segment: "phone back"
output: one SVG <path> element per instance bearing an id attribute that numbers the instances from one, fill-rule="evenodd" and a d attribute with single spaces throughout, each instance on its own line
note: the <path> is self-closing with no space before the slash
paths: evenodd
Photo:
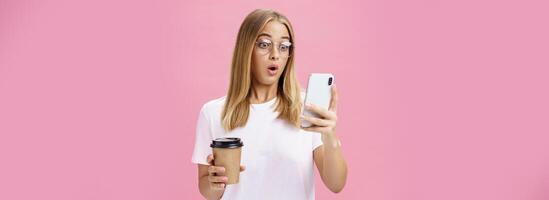
<path id="1" fill-rule="evenodd" d="M 329 73 L 312 73 L 309 77 L 308 83 L 305 100 L 305 103 L 316 105 L 323 108 L 328 109 L 330 104 L 331 98 L 331 87 L 334 82 L 334 76 Z M 306 116 L 320 117 L 317 114 L 305 109 L 303 112 Z M 302 121 L 302 127 L 309 127 L 311 126 L 310 122 L 306 121 Z"/>

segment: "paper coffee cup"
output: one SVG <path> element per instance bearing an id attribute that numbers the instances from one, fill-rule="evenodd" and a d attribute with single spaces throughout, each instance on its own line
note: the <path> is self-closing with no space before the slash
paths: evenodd
<path id="1" fill-rule="evenodd" d="M 223 166 L 225 169 L 225 174 L 228 178 L 227 184 L 235 184 L 239 182 L 240 167 L 241 155 L 241 148 L 243 144 L 240 138 L 229 137 L 225 138 L 218 138 L 212 141 L 210 147 L 212 147 L 214 159 L 214 166 Z"/>

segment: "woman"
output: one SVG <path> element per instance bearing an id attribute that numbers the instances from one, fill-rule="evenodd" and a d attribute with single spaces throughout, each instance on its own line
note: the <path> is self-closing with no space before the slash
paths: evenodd
<path id="1" fill-rule="evenodd" d="M 207 102 L 201 109 L 197 125 L 196 138 L 192 161 L 198 165 L 199 188 L 202 195 L 208 199 L 314 199 L 314 173 L 313 160 L 316 165 L 323 182 L 334 193 L 342 191 L 346 181 L 347 169 L 340 147 L 340 143 L 335 132 L 337 118 L 336 114 L 337 94 L 335 87 L 332 87 L 332 101 L 328 110 L 312 105 L 305 108 L 320 114 L 321 118 L 317 118 L 302 116 L 303 96 L 295 75 L 294 62 L 294 33 L 290 23 L 286 17 L 272 10 L 255 10 L 246 17 L 239 30 L 233 56 L 229 90 L 226 96 Z M 238 184 L 226 185 L 227 177 L 223 175 L 225 168 L 211 164 L 214 159 L 210 145 L 212 140 L 220 137 L 240 137 L 244 143 L 242 151 L 240 180 Z M 308 128 L 300 128 L 301 120 L 306 120 L 315 125 Z"/>

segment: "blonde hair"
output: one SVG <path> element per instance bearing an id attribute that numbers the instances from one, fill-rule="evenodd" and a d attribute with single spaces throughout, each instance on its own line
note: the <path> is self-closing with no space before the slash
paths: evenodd
<path id="1" fill-rule="evenodd" d="M 252 87 L 251 62 L 254 45 L 260 32 L 267 23 L 271 21 L 276 21 L 285 25 L 288 30 L 292 44 L 286 66 L 278 82 L 276 110 L 279 114 L 278 118 L 285 120 L 294 126 L 299 127 L 301 110 L 302 107 L 301 102 L 300 86 L 295 74 L 294 61 L 294 51 L 295 45 L 293 29 L 289 21 L 284 15 L 272 10 L 257 9 L 249 14 L 244 20 L 240 27 L 237 38 L 233 55 L 231 67 L 230 83 L 222 115 L 222 123 L 224 128 L 227 132 L 237 128 L 245 126 L 248 120 L 250 105 L 249 99 L 251 95 Z"/>

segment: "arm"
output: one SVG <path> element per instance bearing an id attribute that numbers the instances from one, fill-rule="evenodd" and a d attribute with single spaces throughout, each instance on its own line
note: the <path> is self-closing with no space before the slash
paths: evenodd
<path id="1" fill-rule="evenodd" d="M 347 172 L 347 165 L 345 160 L 341 151 L 339 140 L 338 140 L 335 135 L 332 137 L 324 137 L 324 135 L 322 140 L 324 144 L 315 149 L 313 155 L 314 160 L 323 182 L 330 190 L 335 193 L 339 193 L 344 187 L 346 182 Z"/>
<path id="2" fill-rule="evenodd" d="M 313 153 L 313 158 L 321 176 L 323 182 L 332 192 L 337 193 L 341 191 L 345 185 L 347 174 L 347 165 L 342 153 L 339 140 L 336 135 L 335 131 L 337 119 L 336 111 L 337 109 L 337 91 L 334 84 L 332 87 L 332 97 L 329 109 L 325 109 L 314 105 L 307 105 L 306 108 L 318 114 L 323 117 L 321 118 L 310 117 L 302 115 L 302 119 L 311 122 L 314 126 L 303 129 L 310 131 L 317 132 L 321 134 L 323 145 L 315 149 Z"/>

